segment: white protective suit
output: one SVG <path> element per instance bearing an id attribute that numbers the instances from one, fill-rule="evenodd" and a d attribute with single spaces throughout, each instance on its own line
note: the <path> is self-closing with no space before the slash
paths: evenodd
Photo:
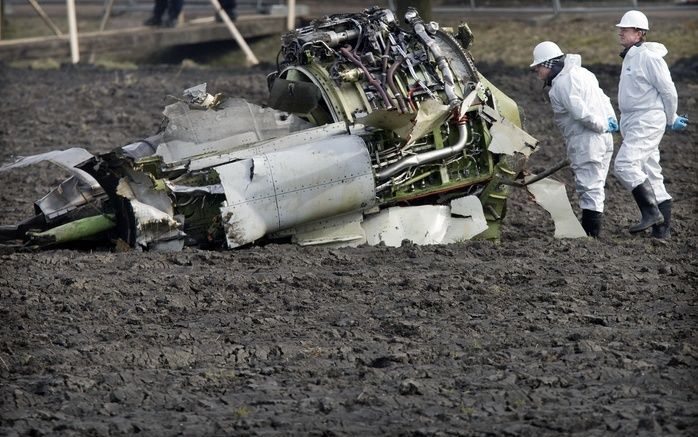
<path id="1" fill-rule="evenodd" d="M 578 195 L 580 208 L 599 212 L 603 212 L 605 196 L 604 187 L 609 168 L 613 150 L 613 139 L 611 133 L 606 133 L 609 117 L 616 118 L 609 99 L 600 88 L 595 75 L 581 66 L 581 56 L 576 54 L 567 54 L 564 59 L 564 67 L 553 80 L 549 93 L 555 121 L 566 140 L 567 155 L 571 162 L 571 167 L 574 172 L 576 181 L 576 191 Z"/>
<path id="2" fill-rule="evenodd" d="M 661 166 L 659 162 L 659 144 L 665 131 L 667 124 L 671 125 L 676 119 L 678 96 L 667 65 L 663 58 L 668 50 L 660 43 L 646 42 L 639 46 L 632 46 L 627 52 L 623 61 L 618 94 L 618 100 L 620 112 L 620 127 L 623 141 L 614 163 L 614 174 L 626 189 L 631 190 L 649 178 L 658 203 L 671 199 L 664 186 Z"/>

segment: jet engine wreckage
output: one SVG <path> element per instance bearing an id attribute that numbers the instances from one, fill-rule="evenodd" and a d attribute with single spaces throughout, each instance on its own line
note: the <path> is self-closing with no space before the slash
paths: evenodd
<path id="1" fill-rule="evenodd" d="M 528 156 L 536 149 L 537 141 L 523 130 L 518 105 L 479 73 L 468 50 L 474 37 L 465 23 L 454 29 L 424 22 L 413 8 L 407 11 L 404 30 L 390 10 L 373 7 L 362 13 L 331 15 L 283 35 L 276 70 L 268 79 L 270 94 L 268 107 L 208 93 L 205 84 L 184 91 L 184 99 L 164 108 L 167 123 L 161 133 L 97 156 L 78 148 L 22 158 L 1 168 L 0 172 L 49 160 L 65 168 L 72 175 L 34 204 L 36 215 L 17 224 L 0 226 L 0 243 L 39 248 L 74 241 L 123 241 L 132 247 L 150 250 L 179 250 L 188 245 L 206 248 L 234 248 L 260 242 L 280 240 L 306 245 L 319 244 L 347 245 L 376 244 L 399 246 L 404 239 L 419 244 L 451 243 L 472 238 L 498 239 L 507 197 L 514 186 L 526 186 L 555 219 L 556 236 L 576 237 L 585 235 L 571 210 L 563 185 L 548 179 L 519 181 Z"/>

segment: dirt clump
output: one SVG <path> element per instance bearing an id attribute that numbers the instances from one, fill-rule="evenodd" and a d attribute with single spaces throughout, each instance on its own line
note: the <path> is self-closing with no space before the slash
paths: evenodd
<path id="1" fill-rule="evenodd" d="M 521 190 L 511 198 L 501 243 L 474 241 L 442 246 L 363 247 L 348 249 L 308 248 L 279 244 L 233 251 L 186 250 L 176 253 L 94 250 L 56 250 L 0 253 L 0 435 L 290 435 L 446 435 L 543 435 L 581 433 L 585 435 L 694 435 L 698 432 L 696 306 L 697 128 L 693 124 L 684 133 L 667 133 L 662 143 L 662 159 L 668 190 L 674 197 L 673 234 L 666 243 L 627 233 L 626 227 L 639 216 L 636 206 L 612 175 L 608 177 L 606 223 L 603 239 L 555 240 L 551 218 Z M 207 81 L 210 90 L 265 104 L 268 65 L 246 70 L 199 69 L 159 66 L 117 71 L 85 66 L 46 71 L 0 67 L 3 104 L 0 110 L 0 160 L 75 146 L 101 153 L 157 132 L 163 106 L 188 87 Z M 533 171 L 544 168 L 564 157 L 564 148 L 541 87 L 527 71 L 491 64 L 478 67 L 496 85 L 516 99 L 526 113 L 526 129 L 542 143 L 528 164 Z M 0 174 L 0 215 L 4 225 L 31 214 L 31 204 L 64 177 L 55 167 L 41 166 Z M 697 107 L 695 60 L 686 60 L 673 72 L 683 110 Z M 618 65 L 591 66 L 616 107 Z M 566 183 L 577 212 L 571 170 L 565 169 L 555 176 Z"/>

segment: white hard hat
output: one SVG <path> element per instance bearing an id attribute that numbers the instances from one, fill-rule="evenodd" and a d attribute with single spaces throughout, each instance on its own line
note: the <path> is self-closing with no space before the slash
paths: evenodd
<path id="1" fill-rule="evenodd" d="M 551 59 L 563 56 L 563 53 L 557 44 L 553 42 L 549 41 L 545 41 L 540 43 L 534 48 L 533 53 L 533 62 L 529 67 L 533 67 Z"/>
<path id="2" fill-rule="evenodd" d="M 636 10 L 632 10 L 625 13 L 622 18 L 620 23 L 616 24 L 616 27 L 635 28 L 647 31 L 649 30 L 648 20 L 644 13 Z"/>

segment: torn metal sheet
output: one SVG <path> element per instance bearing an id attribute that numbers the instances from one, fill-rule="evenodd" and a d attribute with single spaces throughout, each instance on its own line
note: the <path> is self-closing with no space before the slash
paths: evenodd
<path id="1" fill-rule="evenodd" d="M 235 98 L 224 100 L 216 110 L 192 110 L 182 101 L 167 106 L 163 112 L 169 121 L 163 135 L 163 143 L 158 145 L 156 154 L 163 157 L 164 162 L 169 163 L 191 158 L 202 154 L 222 151 L 263 140 L 287 135 L 294 132 L 312 127 L 312 125 L 297 116 L 271 108 L 265 108 L 242 99 Z"/>
<path id="2" fill-rule="evenodd" d="M 66 150 L 50 152 L 19 158 L 12 163 L 0 166 L 0 172 L 29 166 L 42 162 L 50 162 L 66 170 L 71 176 L 62 182 L 43 197 L 35 202 L 35 207 L 45 215 L 47 222 L 52 222 L 56 218 L 81 206 L 85 205 L 104 192 L 102 188 L 96 180 L 86 172 L 74 166 L 92 158 L 94 156 L 83 148 L 71 148 Z"/>
<path id="3" fill-rule="evenodd" d="M 366 243 L 366 236 L 361 224 L 363 220 L 363 214 L 358 212 L 338 216 L 312 223 L 292 229 L 293 242 L 302 246 L 317 245 L 322 245 L 334 247 L 356 247 Z"/>
<path id="4" fill-rule="evenodd" d="M 564 183 L 546 178 L 526 186 L 529 192 L 534 196 L 537 203 L 550 213 L 555 225 L 555 231 L 554 236 L 557 238 L 577 238 L 586 237 L 586 233 L 576 217 L 569 202 Z"/>
<path id="5" fill-rule="evenodd" d="M 433 131 L 437 127 L 444 123 L 451 115 L 451 107 L 433 99 L 423 101 L 420 106 L 412 125 L 396 130 L 396 133 L 407 140 L 403 149 L 409 148 L 417 141 Z"/>
<path id="6" fill-rule="evenodd" d="M 487 221 L 485 217 L 482 204 L 476 196 L 467 196 L 452 200 L 450 204 L 451 208 L 451 224 L 447 232 L 445 240 L 449 242 L 454 242 L 471 239 L 488 229 Z"/>
<path id="7" fill-rule="evenodd" d="M 183 96 L 188 102 L 191 105 L 197 106 L 204 109 L 209 109 L 217 107 L 222 102 L 222 95 L 220 92 L 214 96 L 206 92 L 207 84 L 203 83 L 190 88 L 183 91 Z"/>
<path id="8" fill-rule="evenodd" d="M 449 206 L 439 206 L 426 205 L 410 207 L 394 207 L 386 209 L 375 215 L 366 218 L 362 225 L 366 233 L 368 245 L 377 245 L 382 242 L 391 247 L 400 247 L 403 241 L 407 240 L 419 245 L 438 244 L 442 242 L 449 226 L 450 210 Z"/>
<path id="9" fill-rule="evenodd" d="M 410 126 L 412 125 L 416 114 L 409 112 L 402 113 L 394 109 L 376 110 L 364 116 L 357 119 L 357 123 L 376 128 L 389 130 L 397 133 L 400 132 L 408 136 L 400 136 L 404 139 L 408 138 Z"/>
<path id="10" fill-rule="evenodd" d="M 225 192 L 222 185 L 218 184 L 213 185 L 197 186 L 190 186 L 178 185 L 173 183 L 169 181 L 165 181 L 166 184 L 170 191 L 176 194 L 189 194 L 196 193 L 219 194 L 224 194 Z"/>
<path id="11" fill-rule="evenodd" d="M 367 208 L 373 205 L 375 188 L 370 162 L 363 140 L 358 136 L 345 135 L 326 140 L 299 146 L 216 167 L 226 194 L 226 204 L 221 210 L 229 247 L 235 247 L 255 241 L 266 234 L 308 222 L 348 212 Z"/>
<path id="12" fill-rule="evenodd" d="M 409 207 L 392 207 L 366 218 L 362 224 L 368 245 L 376 245 L 382 242 L 388 246 L 398 247 L 406 240 L 418 245 L 445 244 L 460 242 L 471 239 L 488 228 L 480 200 L 473 195 L 453 200 L 450 206 L 436 206 L 428 205 Z"/>
<path id="13" fill-rule="evenodd" d="M 153 184 L 146 174 L 133 172 L 130 178 L 123 178 L 120 180 L 116 190 L 116 194 L 130 200 L 137 200 L 143 203 L 151 206 L 170 216 L 174 216 L 174 210 L 171 201 L 166 192 L 153 190 Z"/>
<path id="14" fill-rule="evenodd" d="M 490 132 L 493 137 L 487 149 L 493 153 L 500 153 L 508 155 L 513 155 L 516 153 L 521 153 L 527 157 L 533 152 L 534 148 L 530 146 L 526 139 L 528 135 L 521 129 L 514 125 L 506 119 L 502 119 L 501 121 L 495 122 L 491 125 Z"/>
<path id="15" fill-rule="evenodd" d="M 85 172 L 75 167 L 77 165 L 93 157 L 93 155 L 85 149 L 75 147 L 69 149 L 57 151 L 53 151 L 26 157 L 21 157 L 13 162 L 0 167 L 0 172 L 18 168 L 25 167 L 39 163 L 48 161 L 64 169 L 77 178 L 85 185 L 89 187 L 99 188 L 99 185 L 95 179 Z"/>
<path id="16" fill-rule="evenodd" d="M 174 247 L 170 250 L 181 250 L 184 243 L 183 238 L 184 236 L 179 229 L 180 224 L 168 214 L 154 207 L 133 198 L 130 202 L 136 222 L 138 232 L 136 239 L 137 244 L 143 248 L 158 249 L 151 245 L 166 247 Z M 173 240 L 179 240 L 173 245 L 167 243 Z"/>
<path id="17" fill-rule="evenodd" d="M 410 147 L 416 141 L 422 138 L 444 122 L 451 114 L 451 108 L 434 99 L 430 99 L 421 102 L 417 113 L 401 113 L 396 110 L 380 110 L 374 111 L 364 117 L 357 119 L 357 122 L 369 126 L 393 131 L 401 138 L 407 141 L 404 148 Z"/>
<path id="18" fill-rule="evenodd" d="M 146 174 L 131 171 L 128 178 L 121 178 L 116 189 L 116 194 L 129 200 L 136 228 L 135 242 L 139 247 L 154 250 L 179 250 L 183 247 L 185 235 L 181 230 L 182 224 L 174 218 L 174 209 L 167 192 L 154 190 L 152 181 Z"/>
<path id="19" fill-rule="evenodd" d="M 347 133 L 347 127 L 345 123 L 334 123 L 293 133 L 286 136 L 255 143 L 243 148 L 236 148 L 219 153 L 211 153 L 206 155 L 193 158 L 187 166 L 188 170 L 194 171 L 217 166 L 237 160 L 242 159 L 248 159 L 252 157 L 268 153 L 272 153 L 277 151 L 328 138 L 333 136 Z"/>
<path id="20" fill-rule="evenodd" d="M 35 202 L 35 206 L 43 213 L 48 221 L 50 221 L 59 216 L 88 203 L 104 192 L 98 184 L 94 187 L 87 187 L 84 182 L 73 176 L 71 176 L 54 189 L 50 191 L 47 195 Z M 76 169 L 78 172 L 83 170 Z"/>

